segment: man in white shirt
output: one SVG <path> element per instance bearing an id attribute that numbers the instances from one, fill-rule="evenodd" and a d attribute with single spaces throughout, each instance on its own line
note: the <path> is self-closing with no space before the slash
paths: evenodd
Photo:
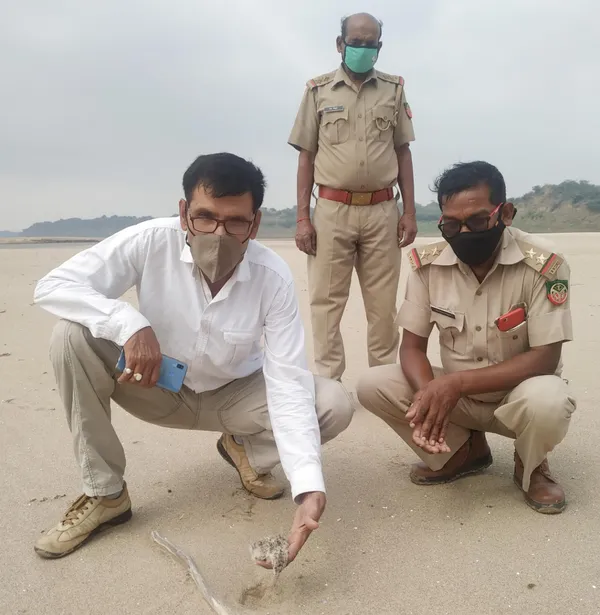
<path id="1" fill-rule="evenodd" d="M 307 368 L 304 337 L 291 271 L 283 259 L 255 240 L 259 226 L 266 182 L 260 170 L 249 162 L 228 153 L 201 156 L 195 160 L 182 177 L 185 198 L 179 201 L 179 218 L 156 219 L 130 227 L 81 252 L 40 280 L 35 291 L 35 302 L 61 319 L 53 331 L 50 354 L 74 443 L 75 456 L 82 474 L 84 494 L 70 507 L 58 524 L 39 539 L 34 548 L 41 557 L 57 558 L 71 553 L 99 530 L 131 519 L 131 504 L 124 478 L 126 455 L 110 420 L 110 399 L 136 417 L 159 426 L 223 432 L 216 447 L 223 458 L 238 471 L 244 489 L 263 499 L 277 499 L 285 491 L 270 473 L 280 460 L 297 508 L 289 538 L 289 561 L 293 560 L 318 523 L 326 504 L 319 446 L 337 436 L 351 423 L 353 403 L 341 383 L 315 376 Z M 179 394 L 156 386 L 163 354 L 189 366 Z M 137 289 L 139 310 L 119 298 L 134 285 Z M 125 356 L 124 372 L 115 370 L 122 348 Z"/>

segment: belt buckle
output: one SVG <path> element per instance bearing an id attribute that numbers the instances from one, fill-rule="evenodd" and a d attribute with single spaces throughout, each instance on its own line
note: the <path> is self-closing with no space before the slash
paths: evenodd
<path id="1" fill-rule="evenodd" d="M 351 192 L 351 200 L 350 205 L 371 205 L 372 193 L 370 192 L 364 193 L 358 192 Z"/>

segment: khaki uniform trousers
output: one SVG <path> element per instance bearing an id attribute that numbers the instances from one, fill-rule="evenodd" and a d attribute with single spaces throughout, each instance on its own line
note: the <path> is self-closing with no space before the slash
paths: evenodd
<path id="1" fill-rule="evenodd" d="M 82 474 L 84 493 L 90 496 L 103 496 L 118 492 L 122 487 L 126 463 L 123 447 L 111 423 L 111 399 L 132 415 L 144 421 L 164 427 L 223 432 L 241 437 L 251 465 L 258 473 L 267 473 L 280 462 L 268 414 L 264 379 L 262 371 L 232 382 L 218 389 L 198 394 L 184 386 L 178 395 L 157 387 L 147 389 L 134 384 L 118 384 L 115 379 L 115 368 L 121 349 L 109 340 L 94 338 L 86 327 L 61 319 L 54 329 L 51 341 L 50 356 L 72 436 L 75 456 Z M 354 408 L 349 395 L 340 383 L 315 377 L 317 414 L 323 443 L 330 441 L 349 426 Z"/>
<path id="2" fill-rule="evenodd" d="M 366 409 L 382 419 L 405 441 L 430 469 L 436 471 L 441 469 L 458 449 L 468 440 L 471 430 L 495 433 L 515 439 L 515 448 L 524 465 L 523 488 L 528 491 L 531 473 L 566 436 L 572 414 L 576 408 L 576 402 L 569 394 L 567 383 L 563 379 L 552 375 L 536 377 L 526 380 L 512 390 L 499 403 L 483 402 L 463 397 L 452 412 L 445 439 L 452 453 L 428 454 L 412 442 L 412 430 L 404 417 L 413 399 L 414 393 L 399 364 L 375 368 L 368 371 L 357 384 L 357 395 L 360 402 Z M 434 368 L 434 374 L 437 378 L 444 373 L 440 368 Z"/>
<path id="3" fill-rule="evenodd" d="M 398 245 L 398 233 L 399 212 L 396 200 L 365 206 L 353 206 L 318 198 L 313 221 L 317 236 L 316 256 L 308 256 L 308 281 L 315 363 L 318 374 L 324 377 L 340 380 L 345 370 L 345 353 L 340 328 L 341 319 L 348 299 L 353 269 L 355 266 L 360 285 L 368 323 L 367 338 L 369 367 L 393 363 L 398 359 L 399 331 L 394 324 L 402 253 Z"/>

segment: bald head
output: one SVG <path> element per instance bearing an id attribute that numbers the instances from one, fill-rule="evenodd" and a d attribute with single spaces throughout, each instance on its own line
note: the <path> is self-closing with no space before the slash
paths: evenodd
<path id="1" fill-rule="evenodd" d="M 341 39 L 345 41 L 350 31 L 354 32 L 355 30 L 361 32 L 367 31 L 371 35 L 376 31 L 377 40 L 381 39 L 382 29 L 382 22 L 369 13 L 361 12 L 344 17 L 341 22 Z"/>

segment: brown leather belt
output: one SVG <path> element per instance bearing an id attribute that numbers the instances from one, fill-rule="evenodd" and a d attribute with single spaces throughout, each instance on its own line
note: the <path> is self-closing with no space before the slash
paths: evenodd
<path id="1" fill-rule="evenodd" d="M 335 189 L 324 186 L 319 186 L 318 197 L 337 202 L 345 203 L 347 205 L 374 205 L 394 198 L 394 189 L 390 187 L 373 192 L 353 192 L 339 189 Z"/>

